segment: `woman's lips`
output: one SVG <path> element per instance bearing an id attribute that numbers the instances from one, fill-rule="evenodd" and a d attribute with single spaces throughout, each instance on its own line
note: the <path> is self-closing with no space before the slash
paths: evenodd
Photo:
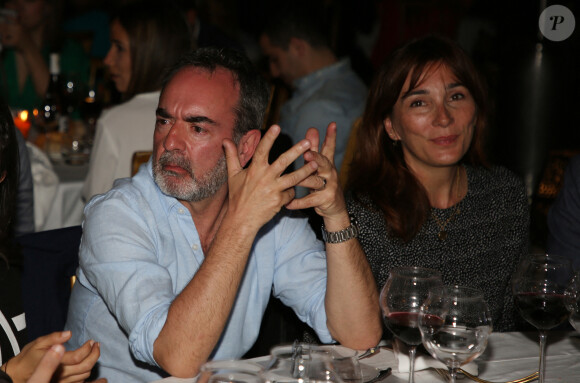
<path id="1" fill-rule="evenodd" d="M 454 143 L 457 139 L 458 135 L 451 135 L 449 136 L 443 136 L 432 139 L 433 142 L 438 145 L 449 145 Z"/>

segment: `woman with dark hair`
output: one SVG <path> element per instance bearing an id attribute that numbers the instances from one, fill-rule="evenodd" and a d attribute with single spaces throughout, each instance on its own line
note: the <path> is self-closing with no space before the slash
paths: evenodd
<path id="1" fill-rule="evenodd" d="M 155 115 L 164 72 L 170 66 L 184 53 L 191 48 L 191 43 L 189 27 L 182 12 L 172 1 L 141 0 L 122 6 L 112 18 L 110 31 L 111 37 L 111 47 L 104 60 L 116 88 L 123 95 L 123 103 L 103 112 L 97 123 L 96 134 L 90 162 L 89 171 L 82 192 L 83 198 L 87 201 L 94 195 L 108 191 L 112 186 L 115 179 L 131 176 L 131 158 L 135 151 L 152 151 L 152 139 L 155 122 Z"/>
<path id="2" fill-rule="evenodd" d="M 4 100 L 0 98 L 0 316 L 2 324 L 0 328 L 0 383 L 25 383 L 37 368 L 42 357 L 55 346 L 59 350 L 61 367 L 55 377 L 55 381 L 72 383 L 77 382 L 84 382 L 89 375 L 100 354 L 100 345 L 92 341 L 87 342 L 77 349 L 64 353 L 61 345 L 71 337 L 71 332 L 55 332 L 38 338 L 26 345 L 26 325 L 22 302 L 21 287 L 22 264 L 20 252 L 12 237 L 13 226 L 15 218 L 15 204 L 18 187 L 19 157 L 16 133 L 11 114 Z M 55 370 L 43 373 L 48 382 Z"/>
<path id="3" fill-rule="evenodd" d="M 421 266 L 441 270 L 445 284 L 457 284 L 475 287 L 482 290 L 492 313 L 495 330 L 506 331 L 515 327 L 510 280 L 520 257 L 528 251 L 529 212 L 524 185 L 514 174 L 502 167 L 489 167 L 485 158 L 483 140 L 488 120 L 488 109 L 484 84 L 468 56 L 455 42 L 439 37 L 430 36 L 412 41 L 393 53 L 377 74 L 370 91 L 361 127 L 357 133 L 357 152 L 349 169 L 347 186 L 349 211 L 357 218 L 361 229 L 360 240 L 369 260 L 379 289 L 383 287 L 391 268 L 401 266 Z"/>

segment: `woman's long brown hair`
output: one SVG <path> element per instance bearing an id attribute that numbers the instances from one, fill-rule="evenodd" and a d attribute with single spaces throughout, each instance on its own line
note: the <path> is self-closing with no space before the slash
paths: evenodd
<path id="1" fill-rule="evenodd" d="M 392 114 L 393 108 L 401 94 L 406 78 L 410 76 L 409 90 L 414 89 L 434 66 L 443 65 L 449 68 L 460 83 L 469 90 L 476 104 L 477 119 L 471 145 L 461 161 L 476 166 L 486 166 L 483 145 L 483 137 L 487 119 L 487 94 L 484 84 L 472 62 L 464 51 L 454 42 L 445 38 L 434 36 L 428 36 L 410 42 L 392 53 L 376 75 L 370 89 L 361 127 L 357 133 L 357 149 L 348 173 L 347 190 L 352 191 L 353 197 L 361 202 L 361 195 L 368 195 L 373 203 L 381 210 L 391 234 L 407 242 L 413 238 L 426 220 L 431 208 L 425 189 L 407 167 L 400 144 L 391 140 L 385 132 L 384 120 Z"/>

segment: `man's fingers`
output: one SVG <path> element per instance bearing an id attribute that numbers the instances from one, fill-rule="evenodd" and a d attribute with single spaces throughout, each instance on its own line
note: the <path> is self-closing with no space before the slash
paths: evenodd
<path id="1" fill-rule="evenodd" d="M 241 171 L 242 167 L 240 163 L 236 146 L 233 141 L 228 139 L 224 139 L 223 144 L 226 160 L 228 176 L 231 177 Z"/>
<path id="2" fill-rule="evenodd" d="M 311 149 L 309 150 L 313 151 L 318 152 L 319 148 L 320 140 L 320 135 L 317 129 L 312 127 L 307 130 L 305 138 L 311 142 Z"/>
<path id="3" fill-rule="evenodd" d="M 308 150 L 310 149 L 311 145 L 310 141 L 304 139 L 285 152 L 280 155 L 271 165 L 275 171 L 277 175 L 281 175 L 291 164 Z"/>
<path id="4" fill-rule="evenodd" d="M 277 137 L 279 136 L 281 129 L 278 125 L 272 125 L 263 135 L 256 149 L 252 160 L 264 163 L 268 163 L 269 153 Z"/>
<path id="5" fill-rule="evenodd" d="M 334 156 L 336 148 L 337 126 L 335 122 L 331 122 L 328 126 L 326 132 L 325 139 L 322 147 L 321 154 L 328 159 L 334 164 Z"/>

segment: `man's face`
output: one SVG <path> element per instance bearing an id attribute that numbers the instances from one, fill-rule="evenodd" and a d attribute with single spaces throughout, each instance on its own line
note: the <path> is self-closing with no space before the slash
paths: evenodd
<path id="1" fill-rule="evenodd" d="M 299 57 L 291 43 L 287 50 L 285 50 L 277 45 L 273 45 L 267 35 L 263 34 L 260 38 L 260 44 L 263 54 L 268 57 L 269 62 L 270 74 L 275 78 L 279 78 L 289 86 L 293 85 L 294 80 L 300 77 L 299 72 L 300 64 Z"/>
<path id="2" fill-rule="evenodd" d="M 201 69 L 189 67 L 180 70 L 166 86 L 160 97 L 157 113 L 154 137 L 153 162 L 154 179 L 163 192 L 180 200 L 194 202 L 203 200 L 214 195 L 227 182 L 227 169 L 222 143 L 224 138 L 232 139 L 235 119 L 235 108 L 239 98 L 239 88 L 230 72 L 224 69 L 217 69 L 213 74 Z"/>

